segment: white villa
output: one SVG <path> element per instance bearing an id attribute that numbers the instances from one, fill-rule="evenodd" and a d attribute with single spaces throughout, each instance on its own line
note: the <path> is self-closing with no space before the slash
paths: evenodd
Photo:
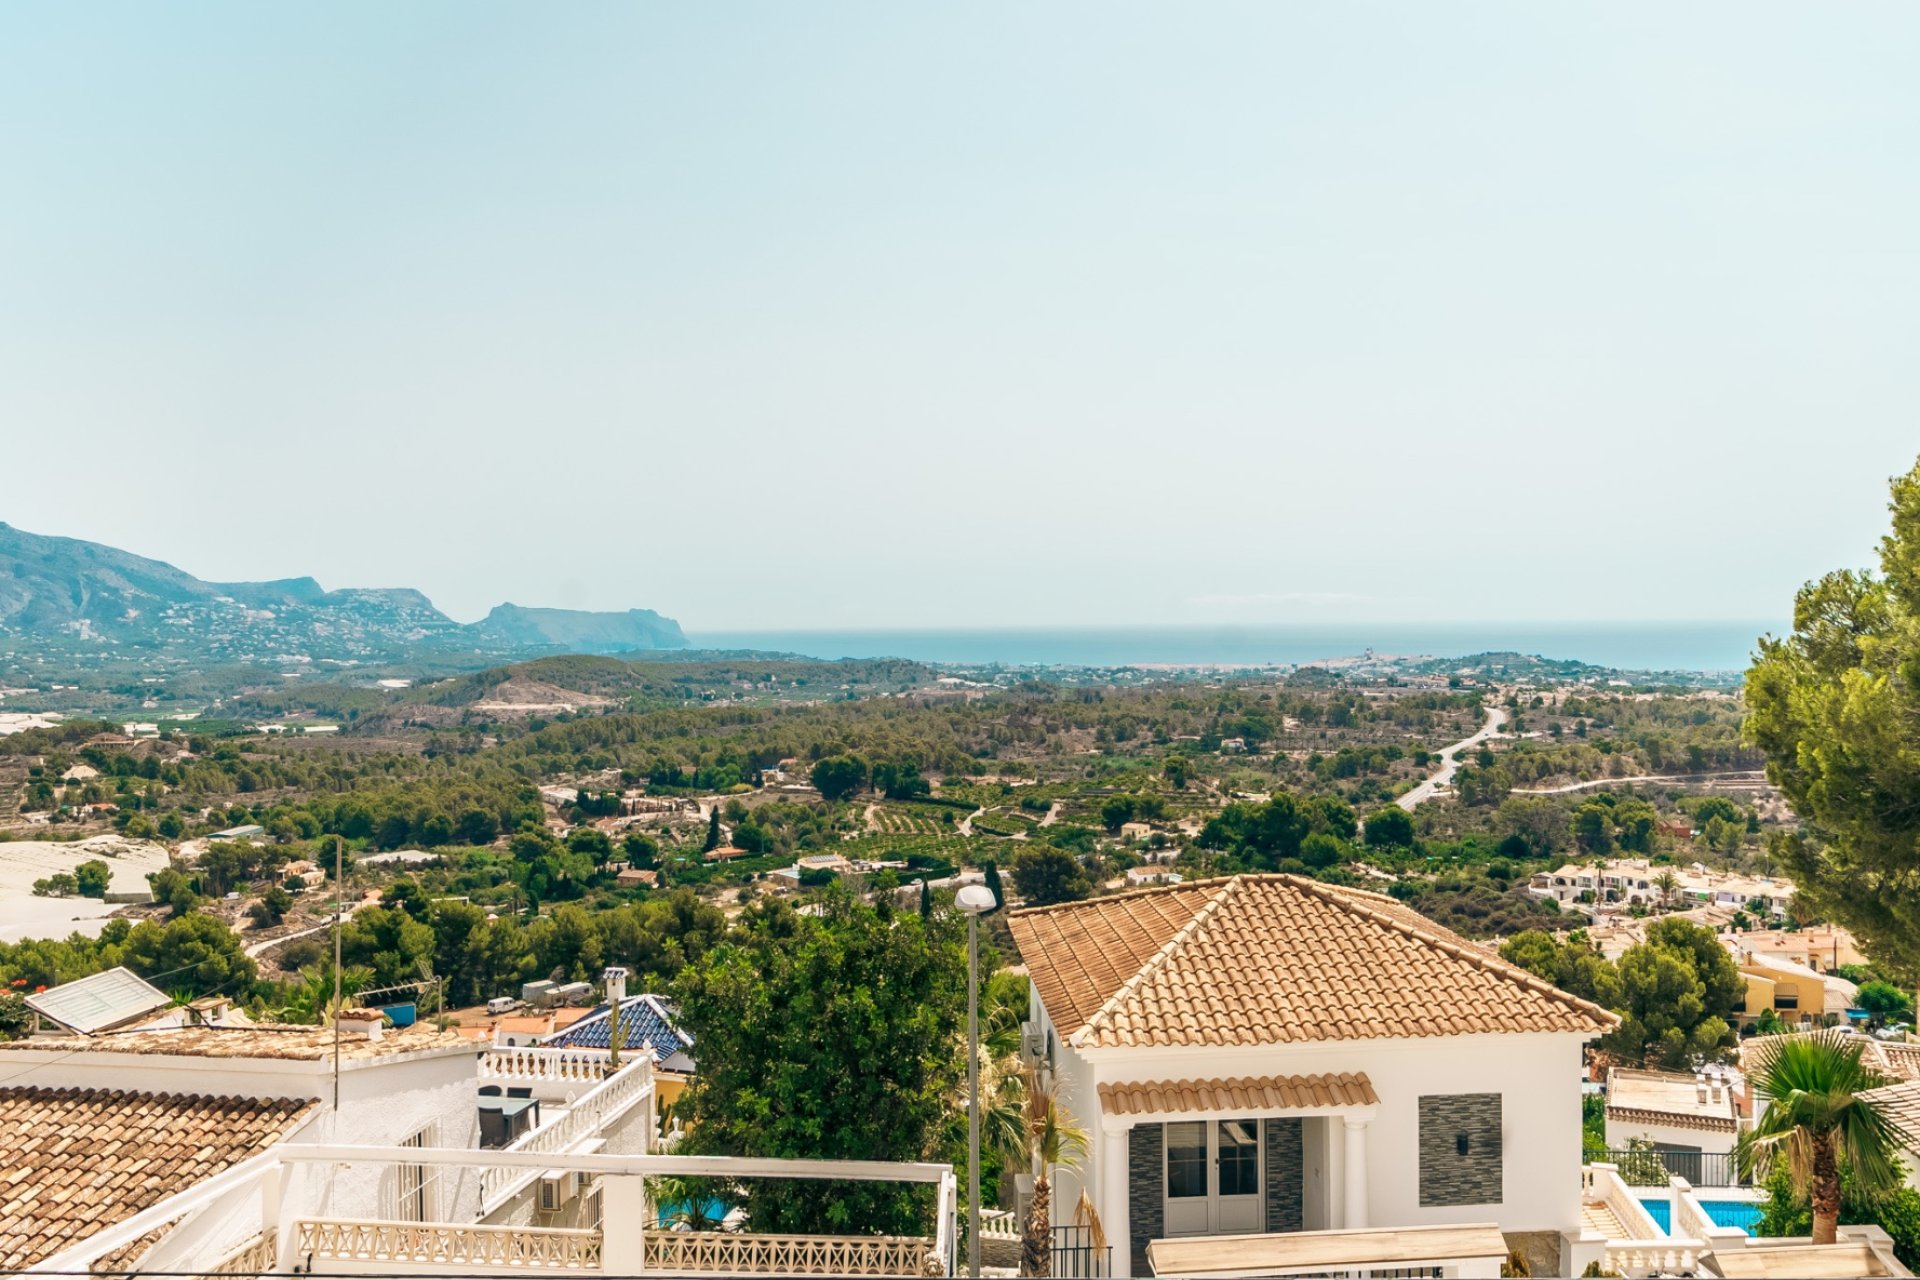
<path id="1" fill-rule="evenodd" d="M 1769 916 L 1786 916 L 1796 888 L 1790 881 L 1776 877 L 1733 875 L 1711 870 L 1702 863 L 1658 865 L 1645 858 L 1600 860 L 1590 864 L 1568 863 L 1554 870 L 1535 873 L 1528 883 L 1529 894 L 1571 906 L 1584 900 L 1599 906 L 1610 904 L 1624 905 L 1719 906 L 1743 910 L 1749 903 L 1762 902 Z M 1662 877 L 1670 872 L 1675 880 L 1670 894 L 1661 887 Z"/>
<path id="2" fill-rule="evenodd" d="M 1616 1067 L 1608 1073 L 1605 1136 L 1608 1149 L 1621 1152 L 1637 1141 L 1652 1144 L 1666 1170 L 1683 1175 L 1695 1186 L 1729 1185 L 1733 1181 L 1730 1160 L 1739 1133 L 1751 1116 L 1752 1099 L 1744 1078 L 1723 1068 L 1710 1068 L 1697 1075 Z"/>
<path id="3" fill-rule="evenodd" d="M 1262 875 L 1213 880 L 1013 913 L 1010 923 L 1034 984 L 1028 1051 L 1051 1064 L 1093 1146 L 1082 1168 L 1059 1170 L 1053 1202 L 1071 1206 L 1084 1188 L 1127 1261 L 1114 1260 L 1116 1274 L 1148 1275 L 1152 1242 L 1187 1237 L 1496 1225 L 1502 1234 L 1566 1264 L 1582 1229 L 1580 1090 L 1583 1045 L 1615 1024 L 1614 1014 L 1564 993 L 1382 896 L 1288 876 Z"/>

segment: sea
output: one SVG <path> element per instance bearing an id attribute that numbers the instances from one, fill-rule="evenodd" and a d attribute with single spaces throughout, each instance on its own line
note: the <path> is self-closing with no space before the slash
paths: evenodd
<path id="1" fill-rule="evenodd" d="M 783 652 L 827 659 L 893 657 L 936 663 L 973 665 L 1114 667 L 1138 665 L 1246 666 L 1295 665 L 1372 653 L 1378 657 L 1453 657 L 1484 652 L 1513 652 L 1555 660 L 1572 660 L 1621 670 L 1729 672 L 1747 667 L 1759 636 L 1786 632 L 1785 621 L 1559 624 L 1365 624 L 1276 627 L 1224 626 L 1097 626 L 1030 628 L 715 631 L 688 633 L 689 644 L 698 648 Z"/>

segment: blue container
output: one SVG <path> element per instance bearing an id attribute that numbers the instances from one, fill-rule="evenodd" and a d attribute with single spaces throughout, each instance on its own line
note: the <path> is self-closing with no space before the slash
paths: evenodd
<path id="1" fill-rule="evenodd" d="M 380 1011 L 389 1017 L 397 1029 L 414 1025 L 418 1018 L 417 1006 L 414 1002 L 383 1006 Z"/>

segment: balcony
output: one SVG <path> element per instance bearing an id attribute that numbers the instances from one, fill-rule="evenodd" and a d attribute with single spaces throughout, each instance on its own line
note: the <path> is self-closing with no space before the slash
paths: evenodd
<path id="1" fill-rule="evenodd" d="M 610 1051 L 594 1049 L 563 1049 L 526 1046 L 488 1048 L 480 1058 L 480 1079 L 483 1084 L 533 1084 L 536 1096 L 562 1097 L 567 1090 L 598 1083 L 614 1072 Z M 627 1052 L 620 1070 L 649 1057 L 644 1052 Z"/>
<path id="2" fill-rule="evenodd" d="M 556 1058 L 516 1057 L 510 1066 L 543 1068 L 557 1073 L 547 1076 L 521 1075 L 519 1079 L 537 1079 L 550 1087 L 572 1082 L 574 1088 L 563 1093 L 564 1102 L 543 1105 L 540 1125 L 508 1142 L 503 1151 L 558 1156 L 570 1153 L 616 1129 L 622 1120 L 639 1105 L 652 1106 L 654 1085 L 651 1059 L 644 1056 L 627 1060 L 615 1071 L 601 1054 L 600 1075 L 571 1075 L 583 1065 L 562 1060 L 579 1056 L 577 1051 L 499 1050 L 512 1055 L 558 1054 Z M 509 1166 L 484 1167 L 480 1177 L 482 1217 L 497 1212 L 531 1184 L 543 1171 Z M 575 1091 L 589 1080 L 598 1081 L 576 1098 Z"/>
<path id="3" fill-rule="evenodd" d="M 551 1152 L 528 1148 L 487 1151 L 447 1148 L 285 1144 L 96 1234 L 34 1268 L 39 1272 L 81 1273 L 135 1241 L 152 1236 L 174 1272 L 205 1275 L 291 1273 L 351 1276 L 460 1276 L 555 1272 L 612 1277 L 649 1273 L 700 1277 L 850 1275 L 896 1280 L 953 1274 L 956 1191 L 952 1169 L 946 1165 Z M 926 1184 L 935 1192 L 926 1235 L 807 1235 L 665 1230 L 653 1227 L 646 1180 L 656 1177 L 904 1182 Z M 564 1228 L 474 1221 L 412 1221 L 395 1218 L 356 1219 L 327 1215 L 313 1195 L 346 1179 L 383 1178 L 398 1169 L 451 1174 L 477 1170 L 481 1179 L 500 1178 L 495 1192 L 549 1174 L 571 1175 L 583 1200 L 578 1225 Z M 623 1070 L 593 1091 L 618 1107 L 618 1090 L 636 1088 Z"/>

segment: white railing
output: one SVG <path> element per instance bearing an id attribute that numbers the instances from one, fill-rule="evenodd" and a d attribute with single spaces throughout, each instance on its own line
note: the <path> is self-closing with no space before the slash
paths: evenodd
<path id="1" fill-rule="evenodd" d="M 1006 1240 L 1017 1240 L 1022 1238 L 1022 1228 L 1017 1211 L 1004 1209 L 983 1209 L 981 1213 L 981 1234 L 983 1238 Z"/>
<path id="2" fill-rule="evenodd" d="M 209 1268 L 205 1274 L 212 1276 L 256 1276 L 274 1271 L 277 1259 L 276 1239 L 272 1233 L 264 1233 Z"/>
<path id="3" fill-rule="evenodd" d="M 1678 1238 L 1657 1240 L 1608 1242 L 1603 1256 L 1605 1271 L 1625 1277 L 1645 1277 L 1655 1275 L 1698 1274 L 1700 1257 L 1706 1250 L 1705 1242 Z"/>
<path id="4" fill-rule="evenodd" d="M 703 1275 L 726 1276 L 748 1274 L 913 1277 L 946 1274 L 935 1240 L 924 1237 L 874 1236 L 797 1236 L 718 1232 L 649 1232 L 645 1244 L 646 1269 L 674 1275 Z"/>
<path id="5" fill-rule="evenodd" d="M 955 1176 L 949 1168 L 940 1178 L 936 1200 L 936 1232 L 933 1244 L 933 1256 L 925 1265 L 928 1269 L 919 1274 L 952 1274 L 956 1269 L 958 1254 L 956 1233 L 958 1188 Z"/>
<path id="6" fill-rule="evenodd" d="M 567 1112 L 550 1123 L 544 1123 L 503 1149 L 514 1152 L 560 1155 L 571 1151 L 575 1146 L 602 1133 L 629 1110 L 648 1097 L 653 1089 L 651 1062 L 642 1057 L 582 1096 Z M 484 1167 L 480 1178 L 483 1215 L 492 1212 L 538 1176 L 538 1170 L 506 1167 Z"/>
<path id="7" fill-rule="evenodd" d="M 1672 1234 L 1680 1237 L 1708 1239 L 1719 1229 L 1693 1194 L 1690 1184 L 1683 1179 L 1676 1177 L 1670 1183 Z"/>
<path id="8" fill-rule="evenodd" d="M 294 1224 L 299 1257 L 317 1262 L 371 1264 L 382 1269 L 401 1264 L 460 1271 L 481 1269 L 600 1271 L 602 1235 L 596 1231 L 508 1226 L 432 1224 L 383 1221 L 307 1220 Z"/>
<path id="9" fill-rule="evenodd" d="M 612 1075 L 611 1054 L 607 1050 L 566 1048 L 520 1047 L 491 1047 L 481 1055 L 480 1072 L 482 1079 L 524 1080 L 563 1082 L 596 1083 Z M 632 1061 L 641 1060 L 645 1055 L 633 1054 Z"/>
<path id="10" fill-rule="evenodd" d="M 733 1236 L 722 1268 L 815 1268 L 823 1272 L 910 1276 L 949 1274 L 953 1265 L 955 1181 L 951 1166 L 923 1163 L 568 1152 L 314 1143 L 281 1144 L 62 1248 L 28 1268 L 36 1274 L 84 1275 L 103 1259 L 147 1236 L 174 1232 L 185 1257 L 201 1244 L 192 1215 L 214 1203 L 250 1204 L 259 1215 L 248 1227 L 260 1233 L 234 1251 L 223 1238 L 220 1267 L 238 1266 L 242 1259 L 266 1264 L 276 1237 L 280 1269 L 312 1259 L 316 1273 L 341 1275 L 494 1274 L 547 1270 L 635 1274 L 647 1269 L 648 1248 L 670 1249 L 675 1232 L 657 1234 L 670 1243 L 650 1246 L 656 1233 L 646 1231 L 644 1179 L 655 1177 L 851 1181 L 933 1185 L 937 1192 L 934 1229 L 924 1237 L 818 1237 L 818 1248 L 804 1249 L 808 1237 Z M 390 1166 L 514 1171 L 532 1178 L 554 1168 L 579 1174 L 597 1191 L 610 1232 L 463 1222 L 424 1222 L 389 1219 L 346 1221 L 325 1217 L 313 1197 L 334 1181 L 362 1179 Z M 646 1089 L 616 1078 L 615 1105 L 646 1096 Z M 287 1171 L 317 1169 L 323 1176 L 285 1181 Z"/>
<path id="11" fill-rule="evenodd" d="M 1583 1202 L 1605 1204 L 1612 1212 L 1626 1234 L 1623 1239 L 1631 1241 L 1658 1241 L 1667 1237 L 1633 1191 L 1619 1175 L 1616 1166 L 1604 1163 L 1583 1167 Z"/>

